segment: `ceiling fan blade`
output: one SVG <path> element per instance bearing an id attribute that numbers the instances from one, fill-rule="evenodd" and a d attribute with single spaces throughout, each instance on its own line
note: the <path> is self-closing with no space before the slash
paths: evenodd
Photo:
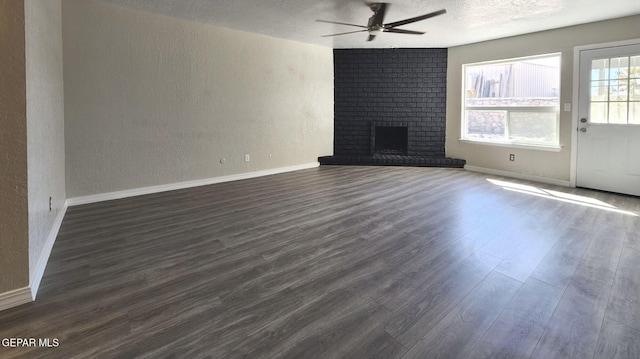
<path id="1" fill-rule="evenodd" d="M 373 41 L 375 39 L 376 35 L 371 35 L 371 33 L 368 37 L 367 41 Z"/>
<path id="2" fill-rule="evenodd" d="M 320 37 L 329 37 L 343 35 L 355 33 L 366 32 L 369 30 L 364 29 L 366 30 L 359 30 L 347 32 L 334 34 L 327 35 L 323 35 Z"/>
<path id="3" fill-rule="evenodd" d="M 426 33 L 424 32 L 416 31 L 399 29 L 391 28 L 384 30 L 384 32 L 397 33 L 405 34 L 422 35 Z"/>
<path id="4" fill-rule="evenodd" d="M 388 29 L 391 28 L 404 25 L 415 22 L 423 20 L 440 15 L 445 14 L 447 10 L 444 9 L 437 11 L 416 17 L 403 20 L 390 23 L 386 24 L 384 24 L 384 27 Z"/>
<path id="5" fill-rule="evenodd" d="M 387 4 L 385 3 L 370 3 L 368 4 L 370 8 L 374 13 L 374 14 L 369 20 L 369 24 L 368 22 L 369 27 L 382 26 L 386 12 L 387 8 Z"/>
<path id="6" fill-rule="evenodd" d="M 336 24 L 350 26 L 362 28 L 367 29 L 367 27 L 365 26 L 353 24 L 339 22 L 323 20 L 316 20 L 316 22 L 328 23 L 332 24 Z"/>

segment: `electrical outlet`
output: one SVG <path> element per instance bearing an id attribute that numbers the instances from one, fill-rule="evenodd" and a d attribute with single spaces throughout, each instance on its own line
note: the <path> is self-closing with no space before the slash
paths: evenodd
<path id="1" fill-rule="evenodd" d="M 511 161 L 515 161 L 515 156 L 514 154 L 510 154 L 509 156 L 509 160 Z"/>
<path id="2" fill-rule="evenodd" d="M 245 154 L 244 157 L 244 161 L 246 162 L 250 162 L 250 156 L 249 154 Z"/>

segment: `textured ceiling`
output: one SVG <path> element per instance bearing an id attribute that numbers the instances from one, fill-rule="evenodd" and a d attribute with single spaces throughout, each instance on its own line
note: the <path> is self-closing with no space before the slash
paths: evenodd
<path id="1" fill-rule="evenodd" d="M 315 22 L 320 19 L 364 25 L 372 14 L 364 1 L 344 0 L 99 0 L 104 2 L 169 16 L 187 19 L 203 23 L 335 48 L 448 47 L 590 22 L 631 15 L 640 14 L 640 0 L 431 0 L 391 0 L 386 14 L 385 23 L 417 16 L 444 8 L 448 12 L 438 17 L 407 25 L 399 28 L 428 32 L 422 36 L 384 33 L 371 42 L 366 42 L 367 33 L 360 33 L 334 37 L 320 37 L 328 34 L 358 30 L 353 27 Z"/>

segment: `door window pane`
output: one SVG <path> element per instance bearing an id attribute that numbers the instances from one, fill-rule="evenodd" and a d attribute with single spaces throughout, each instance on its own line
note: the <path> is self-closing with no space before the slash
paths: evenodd
<path id="1" fill-rule="evenodd" d="M 607 101 L 608 99 L 609 88 L 608 81 L 591 81 L 591 101 Z"/>
<path id="2" fill-rule="evenodd" d="M 610 102 L 609 107 L 609 123 L 614 124 L 627 124 L 627 102 Z"/>
<path id="3" fill-rule="evenodd" d="M 608 123 L 608 118 L 607 113 L 608 107 L 606 102 L 601 102 L 599 103 L 591 103 L 590 108 L 590 113 L 589 117 L 591 123 Z"/>
<path id="4" fill-rule="evenodd" d="M 624 79 L 628 78 L 629 57 L 619 57 L 610 59 L 610 79 L 614 80 L 615 79 Z"/>
<path id="5" fill-rule="evenodd" d="M 630 72 L 629 77 L 632 78 L 640 78 L 640 55 L 638 56 L 632 56 L 630 59 Z"/>
<path id="6" fill-rule="evenodd" d="M 629 124 L 633 124 L 640 125 L 640 102 L 630 102 L 629 105 Z"/>
<path id="7" fill-rule="evenodd" d="M 610 86 L 609 87 L 610 91 L 609 100 L 612 101 L 627 101 L 627 80 L 615 80 L 610 82 Z"/>
<path id="8" fill-rule="evenodd" d="M 609 59 L 599 59 L 597 60 L 592 60 L 591 80 L 609 80 Z"/>
<path id="9" fill-rule="evenodd" d="M 631 79 L 630 81 L 628 93 L 629 93 L 629 100 L 632 101 L 640 101 L 640 79 Z"/>

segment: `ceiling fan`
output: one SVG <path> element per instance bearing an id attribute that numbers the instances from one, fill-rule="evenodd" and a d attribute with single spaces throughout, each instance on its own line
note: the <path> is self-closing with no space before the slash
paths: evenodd
<path id="1" fill-rule="evenodd" d="M 367 26 L 346 23 L 323 20 L 315 20 L 318 22 L 336 24 L 362 28 L 364 30 L 360 30 L 347 32 L 328 35 L 324 35 L 323 37 L 328 37 L 363 32 L 370 32 L 367 41 L 372 41 L 379 33 L 384 32 L 417 35 L 421 35 L 425 32 L 400 29 L 397 29 L 396 27 L 423 20 L 446 13 L 445 9 L 440 10 L 423 15 L 399 21 L 384 24 L 383 22 L 388 3 L 368 3 L 368 7 L 375 13 L 369 18 Z"/>

